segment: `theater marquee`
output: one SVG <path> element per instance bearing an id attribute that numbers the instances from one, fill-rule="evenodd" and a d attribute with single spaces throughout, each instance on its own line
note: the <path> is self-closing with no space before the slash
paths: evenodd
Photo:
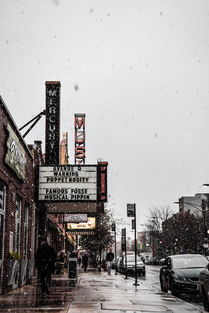
<path id="1" fill-rule="evenodd" d="M 67 231 L 84 231 L 95 230 L 96 228 L 96 218 L 94 217 L 88 217 L 87 222 L 81 223 L 67 223 L 66 230 Z"/>
<path id="2" fill-rule="evenodd" d="M 39 200 L 48 201 L 79 201 L 84 202 L 93 201 L 97 201 L 97 165 L 78 165 L 80 166 L 72 165 L 56 165 L 54 166 L 40 166 L 39 173 Z"/>

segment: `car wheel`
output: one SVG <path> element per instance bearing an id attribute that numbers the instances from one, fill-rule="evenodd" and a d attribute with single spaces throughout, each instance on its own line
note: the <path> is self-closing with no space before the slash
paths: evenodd
<path id="1" fill-rule="evenodd" d="M 166 283 L 165 276 L 164 275 L 160 275 L 160 282 L 161 290 L 166 293 L 168 292 L 168 289 Z"/>
<path id="2" fill-rule="evenodd" d="M 174 282 L 171 282 L 170 286 L 171 294 L 174 296 L 178 297 L 179 292 L 178 291 L 176 288 L 176 285 L 175 287 Z"/>
<path id="3" fill-rule="evenodd" d="M 204 287 L 202 290 L 202 299 L 204 308 L 208 313 L 209 311 L 209 303 Z"/>

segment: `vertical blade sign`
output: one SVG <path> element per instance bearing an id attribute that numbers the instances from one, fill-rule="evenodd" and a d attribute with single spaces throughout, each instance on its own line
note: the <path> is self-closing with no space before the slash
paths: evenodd
<path id="1" fill-rule="evenodd" d="M 98 201 L 101 202 L 107 202 L 108 195 L 107 194 L 107 170 L 108 162 L 104 162 L 104 161 L 102 162 L 98 162 L 98 189 L 99 187 L 98 194 Z"/>
<path id="2" fill-rule="evenodd" d="M 46 84 L 46 126 L 45 141 L 46 145 L 45 149 L 46 153 L 45 160 L 45 164 L 51 165 L 52 164 L 59 164 L 59 157 L 60 135 L 60 88 L 61 86 L 59 81 L 50 81 L 52 82 L 47 81 Z"/>
<path id="3" fill-rule="evenodd" d="M 86 159 L 85 150 L 85 114 L 74 114 L 75 132 L 75 164 L 81 165 L 79 164 L 85 164 L 85 157 Z"/>

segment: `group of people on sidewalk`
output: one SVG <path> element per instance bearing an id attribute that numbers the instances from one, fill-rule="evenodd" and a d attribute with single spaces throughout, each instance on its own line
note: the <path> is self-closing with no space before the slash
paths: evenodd
<path id="1" fill-rule="evenodd" d="M 40 278 L 41 288 L 43 294 L 49 294 L 49 288 L 51 281 L 51 276 L 53 273 L 58 274 L 64 274 L 64 268 L 67 263 L 67 257 L 65 251 L 63 250 L 56 254 L 54 248 L 49 245 L 46 239 L 41 241 L 40 247 L 37 250 L 35 254 L 35 265 L 37 269 L 39 278 Z M 87 270 L 89 258 L 87 253 L 79 254 L 77 256 L 76 252 L 73 252 L 77 258 L 79 266 L 80 267 L 82 263 L 82 267 L 85 273 Z M 114 258 L 114 255 L 111 248 L 110 251 L 106 254 L 107 270 L 109 275 L 111 274 L 112 262 Z M 56 263 L 56 268 L 54 267 Z"/>

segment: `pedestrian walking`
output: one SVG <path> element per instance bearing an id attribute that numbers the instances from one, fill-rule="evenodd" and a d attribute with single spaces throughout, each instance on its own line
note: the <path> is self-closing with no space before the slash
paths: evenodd
<path id="1" fill-rule="evenodd" d="M 82 262 L 84 270 L 85 273 L 87 271 L 88 263 L 88 258 L 87 254 L 84 254 L 82 258 Z"/>
<path id="2" fill-rule="evenodd" d="M 80 267 L 81 263 L 81 256 L 78 256 L 78 259 L 77 259 L 79 267 Z"/>
<path id="3" fill-rule="evenodd" d="M 105 259 L 107 263 L 107 268 L 109 276 L 111 274 L 112 262 L 114 258 L 114 252 L 113 254 L 112 249 L 110 249 L 108 253 L 106 255 L 106 259 Z"/>
<path id="4" fill-rule="evenodd" d="M 64 251 L 62 249 L 58 254 L 56 264 L 56 274 L 63 274 L 64 272 L 64 267 L 66 260 L 66 256 Z"/>
<path id="5" fill-rule="evenodd" d="M 51 280 L 51 275 L 54 271 L 54 265 L 56 261 L 56 254 L 53 247 L 49 246 L 49 245 L 45 239 L 41 241 L 41 245 L 40 246 L 37 250 L 35 254 L 35 265 L 38 271 L 39 276 L 40 278 L 42 294 L 43 293 L 49 294 L 49 288 Z"/>

